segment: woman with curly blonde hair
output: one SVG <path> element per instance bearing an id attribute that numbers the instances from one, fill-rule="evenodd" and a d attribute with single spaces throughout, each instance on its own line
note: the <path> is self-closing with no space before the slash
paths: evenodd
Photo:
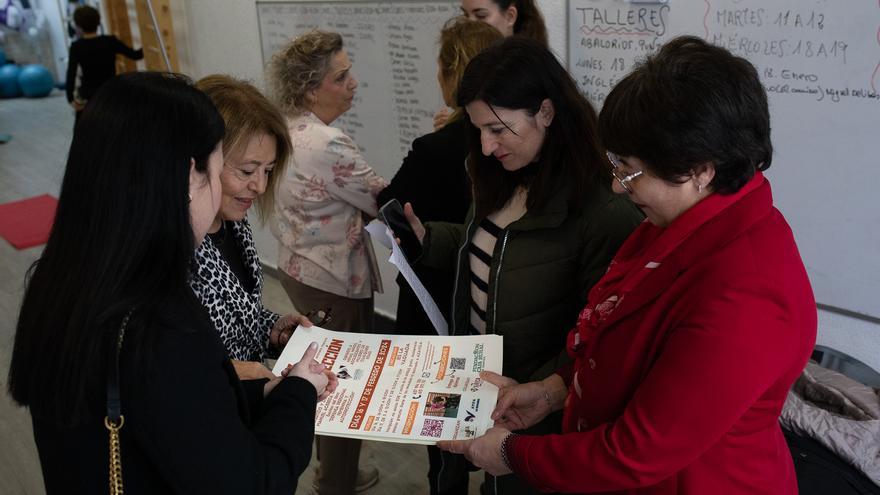
<path id="1" fill-rule="evenodd" d="M 273 235 L 280 241 L 278 266 L 282 285 L 296 308 L 302 312 L 332 309 L 332 320 L 323 326 L 338 331 L 369 332 L 373 327 L 373 291 L 381 291 L 381 282 L 364 220 L 377 215 L 376 195 L 386 186 L 386 181 L 371 168 L 352 139 L 331 123 L 351 108 L 358 84 L 352 73 L 352 66 L 339 34 L 314 30 L 290 41 L 274 55 L 269 65 L 268 80 L 278 104 L 287 119 L 294 157 L 276 195 L 276 215 L 271 224 Z M 315 485 L 321 494 L 349 494 L 368 488 L 379 479 L 375 469 L 358 473 L 360 440 L 325 437 L 318 437 L 318 454 L 322 465 Z"/>

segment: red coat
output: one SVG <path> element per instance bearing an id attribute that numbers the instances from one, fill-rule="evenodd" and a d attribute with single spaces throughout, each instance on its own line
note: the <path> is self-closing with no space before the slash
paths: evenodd
<path id="1" fill-rule="evenodd" d="M 712 196 L 697 204 L 672 223 L 693 221 L 701 215 L 708 218 L 632 290 L 594 331 L 582 337 L 573 368 L 576 374 L 565 378 L 571 385 L 566 407 L 566 435 L 518 436 L 508 445 L 514 471 L 532 485 L 546 491 L 585 493 L 609 492 L 633 494 L 750 494 L 797 495 L 797 486 L 792 460 L 777 420 L 789 388 L 804 367 L 816 340 L 817 312 L 811 286 L 788 224 L 773 206 L 769 183 L 759 173 L 745 189 L 733 197 L 732 204 L 708 216 Z M 645 222 L 623 245 L 617 257 L 641 252 L 661 230 Z"/>

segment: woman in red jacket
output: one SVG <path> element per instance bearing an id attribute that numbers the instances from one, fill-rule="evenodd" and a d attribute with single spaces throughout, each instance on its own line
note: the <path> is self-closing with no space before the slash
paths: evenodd
<path id="1" fill-rule="evenodd" d="M 476 440 L 443 443 L 440 447 L 463 454 L 494 475 L 512 472 L 541 490 L 578 493 L 681 494 L 797 494 L 797 485 L 790 455 L 777 420 L 788 390 L 804 366 L 815 342 L 816 308 L 809 281 L 788 224 L 772 203 L 770 185 L 761 172 L 769 167 L 772 154 L 767 98 L 754 67 L 747 61 L 695 37 L 673 39 L 618 84 L 609 95 L 600 115 L 600 130 L 615 177 L 614 188 L 642 208 L 648 218 L 621 247 L 604 278 L 590 291 L 588 302 L 568 340 L 574 363 L 542 381 L 518 385 L 508 378 L 486 373 L 486 379 L 502 387 L 494 414 L 497 426 Z M 565 409 L 564 435 L 532 436 L 512 434 L 557 409 Z"/>

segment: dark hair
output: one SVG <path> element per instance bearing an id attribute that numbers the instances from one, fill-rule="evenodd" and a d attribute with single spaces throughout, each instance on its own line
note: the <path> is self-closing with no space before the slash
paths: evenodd
<path id="1" fill-rule="evenodd" d="M 534 0 L 492 0 L 499 8 L 502 12 L 506 11 L 512 4 L 517 10 L 517 17 L 513 27 L 513 34 L 533 39 L 540 42 L 545 46 L 548 46 L 548 35 L 543 17 Z"/>
<path id="2" fill-rule="evenodd" d="M 715 175 L 710 185 L 713 191 L 725 194 L 736 193 L 759 170 L 766 170 L 771 165 L 772 153 L 769 113 L 766 93 L 752 64 L 722 48 L 695 37 L 685 36 L 668 41 L 657 54 L 650 56 L 614 87 L 606 99 L 600 115 L 600 136 L 608 149 L 621 155 L 637 157 L 646 162 L 651 173 L 669 182 L 680 183 L 687 180 L 696 165 L 707 162 L 714 163 Z"/>
<path id="3" fill-rule="evenodd" d="M 188 202 L 191 161 L 199 172 L 207 173 L 208 159 L 225 132 L 222 119 L 206 95 L 194 88 L 185 76 L 163 73 L 126 73 L 106 81 L 88 103 L 75 129 L 62 185 L 55 221 L 47 244 L 39 260 L 31 268 L 16 330 L 8 386 L 13 398 L 36 414 L 52 415 L 58 423 L 74 423 L 89 414 L 86 393 L 105 381 L 106 348 L 113 343 L 124 314 L 137 307 L 128 329 L 139 328 L 149 319 L 157 318 L 162 302 L 190 294 L 187 279 L 196 247 Z M 127 331 L 125 343 L 136 350 L 147 332 Z"/>
<path id="4" fill-rule="evenodd" d="M 610 184 L 610 171 L 604 164 L 604 152 L 598 137 L 596 112 L 580 92 L 569 74 L 550 51 L 538 41 L 520 37 L 510 37 L 480 53 L 468 65 L 458 91 L 458 105 L 462 107 L 479 100 L 494 108 L 523 109 L 531 115 L 537 114 L 544 100 L 549 99 L 553 103 L 555 114 L 547 132 L 538 163 L 525 168 L 535 171 L 528 179 L 528 196 L 526 206 L 530 209 L 543 206 L 567 184 L 573 188 L 571 207 L 577 207 L 586 191 L 597 183 Z M 475 216 L 480 218 L 503 207 L 522 180 L 520 172 L 506 172 L 495 156 L 483 156 L 480 141 L 480 131 L 468 121 L 468 169 L 474 184 Z"/>
<path id="5" fill-rule="evenodd" d="M 284 177 L 289 157 L 293 153 L 286 121 L 277 108 L 249 82 L 220 74 L 214 74 L 200 79 L 195 86 L 206 93 L 217 108 L 224 120 L 226 131 L 223 142 L 224 157 L 228 157 L 234 150 L 246 148 L 249 140 L 256 135 L 265 134 L 274 138 L 276 143 L 275 166 L 267 181 L 265 192 L 258 197 L 256 204 L 260 219 L 265 222 L 272 214 L 275 203 L 274 199 L 277 186 Z"/>
<path id="6" fill-rule="evenodd" d="M 93 33 L 97 31 L 101 20 L 99 11 L 91 6 L 80 6 L 74 11 L 73 16 L 74 23 L 85 33 Z"/>

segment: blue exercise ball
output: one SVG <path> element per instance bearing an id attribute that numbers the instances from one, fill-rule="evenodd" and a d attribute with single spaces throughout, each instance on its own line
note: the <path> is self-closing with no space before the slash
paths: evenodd
<path id="1" fill-rule="evenodd" d="M 21 71 L 21 68 L 14 64 L 7 64 L 0 67 L 0 97 L 7 98 L 19 97 L 22 94 L 20 84 L 19 86 L 18 77 Z"/>
<path id="2" fill-rule="evenodd" d="M 31 98 L 44 97 L 50 94 L 54 86 L 54 79 L 50 71 L 44 66 L 37 64 L 31 64 L 23 67 L 18 77 L 18 82 L 24 95 Z"/>

